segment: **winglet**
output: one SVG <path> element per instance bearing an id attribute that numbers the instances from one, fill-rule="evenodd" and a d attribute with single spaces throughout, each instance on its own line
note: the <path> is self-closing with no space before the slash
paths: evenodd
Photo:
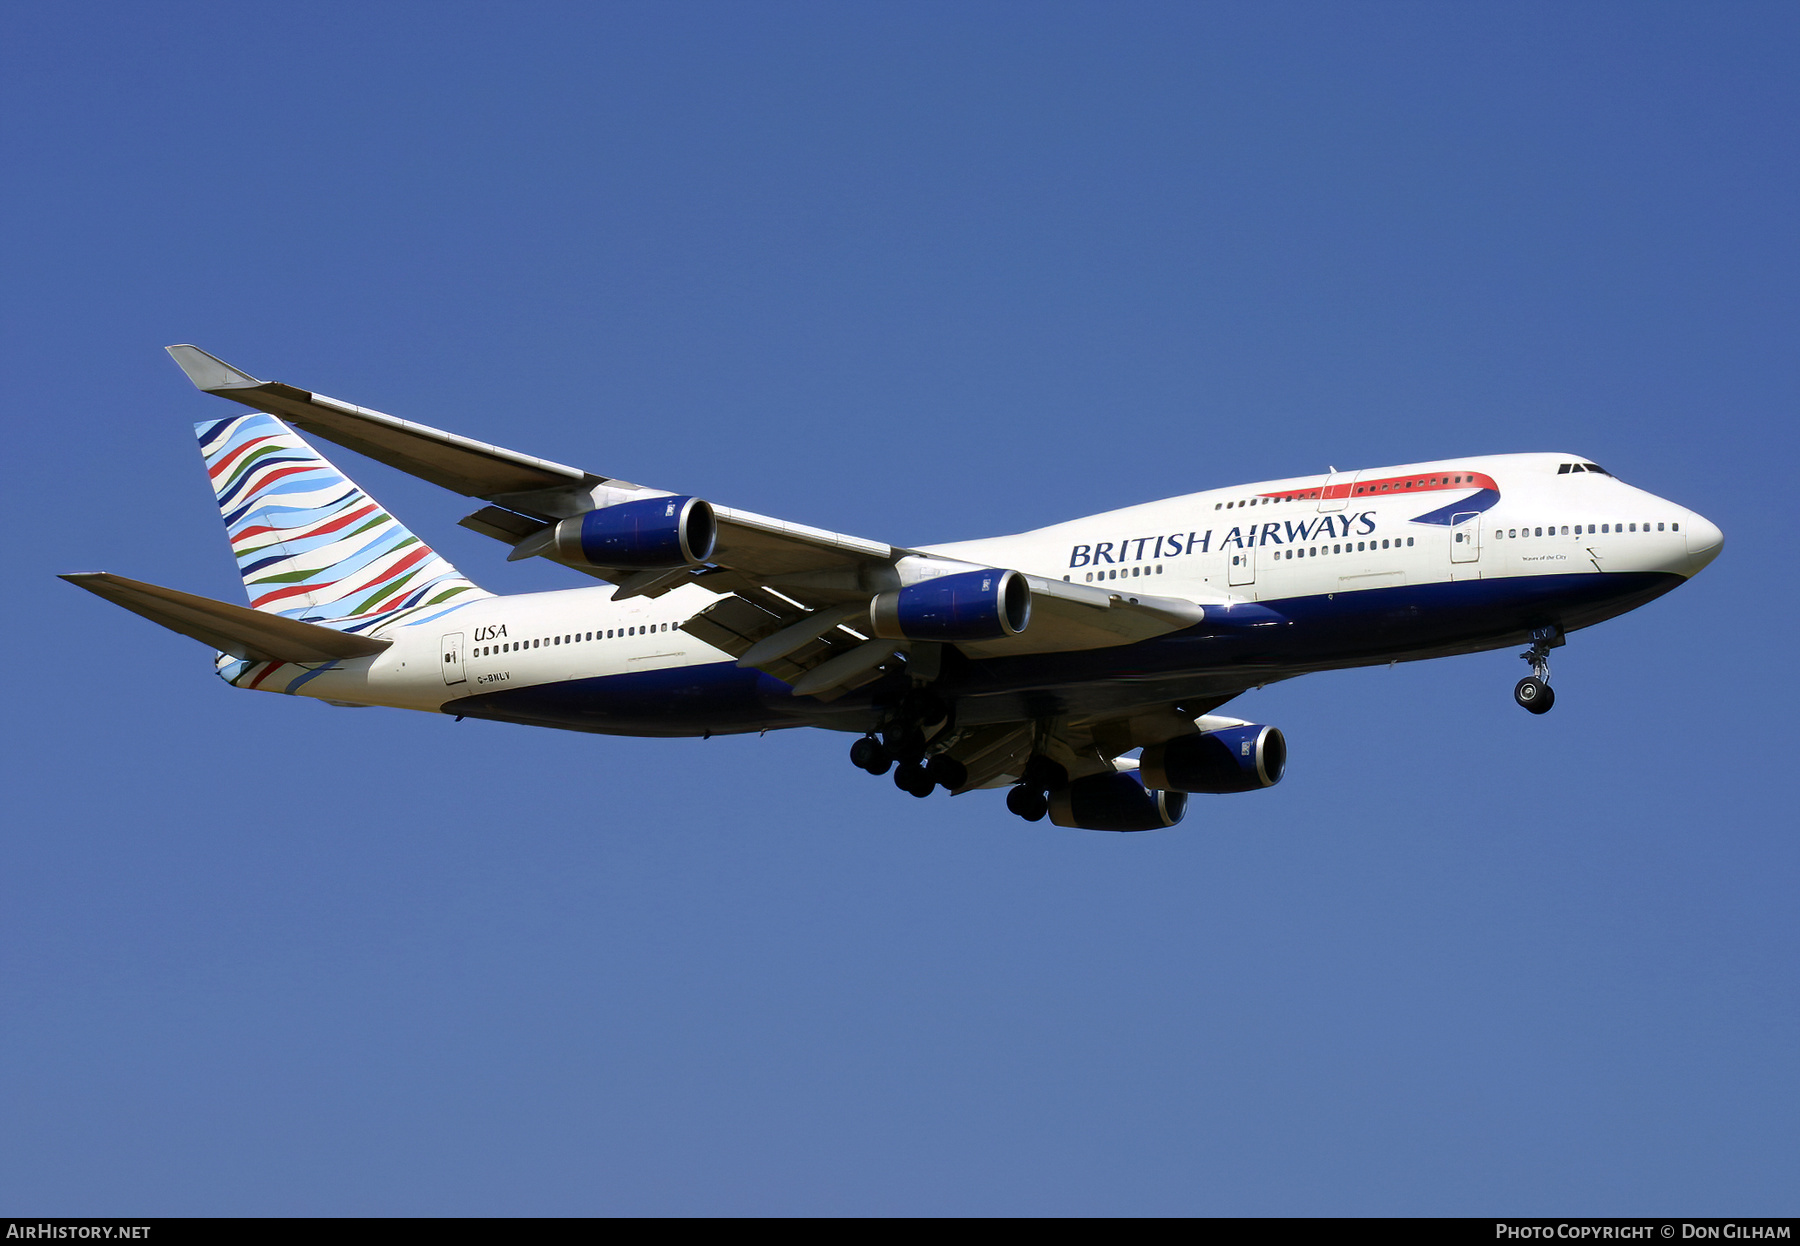
<path id="1" fill-rule="evenodd" d="M 190 344 L 169 345 L 165 349 L 196 387 L 202 391 L 213 392 L 223 389 L 259 386 L 261 381 Z"/>

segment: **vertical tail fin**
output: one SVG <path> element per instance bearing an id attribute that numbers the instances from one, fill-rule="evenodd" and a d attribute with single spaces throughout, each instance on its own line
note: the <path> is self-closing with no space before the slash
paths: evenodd
<path id="1" fill-rule="evenodd" d="M 252 608 L 352 632 L 368 632 L 398 621 L 421 622 L 433 609 L 488 596 L 383 509 L 280 420 L 264 412 L 196 424 L 200 445 Z"/>

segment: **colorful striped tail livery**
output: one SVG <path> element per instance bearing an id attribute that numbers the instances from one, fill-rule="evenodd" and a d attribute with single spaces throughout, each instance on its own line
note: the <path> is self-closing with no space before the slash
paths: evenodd
<path id="1" fill-rule="evenodd" d="M 414 535 L 279 419 L 264 413 L 196 424 L 199 442 L 252 608 L 352 632 L 369 632 L 399 620 L 418 621 L 433 607 L 490 596 Z"/>

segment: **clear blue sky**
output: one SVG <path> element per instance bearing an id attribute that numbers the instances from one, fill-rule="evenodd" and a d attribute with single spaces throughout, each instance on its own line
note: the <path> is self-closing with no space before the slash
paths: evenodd
<path id="1" fill-rule="evenodd" d="M 1792 507 L 1800 327 L 1800 11 L 1790 4 L 98 4 L 12 5 L 2 17 L 10 643 L 0 893 L 0 1213 L 1797 1213 L 1800 1207 L 1800 1000 Z M 188 426 L 228 408 L 192 390 L 159 348 L 184 340 L 267 376 L 586 468 L 901 544 L 990 535 L 1228 482 L 1473 453 L 1568 450 L 1721 523 L 1727 551 L 1697 582 L 1558 651 L 1554 714 L 1517 710 L 1511 652 L 1311 678 L 1246 695 L 1233 708 L 1288 732 L 1289 778 L 1265 793 L 1198 800 L 1178 830 L 1124 837 L 1024 825 L 991 794 L 918 802 L 849 767 L 844 737 L 808 732 L 703 742 L 617 740 L 240 693 L 213 679 L 207 653 L 51 578 L 100 568 L 233 600 L 240 592 Z M 337 451 L 355 478 L 485 586 L 504 592 L 576 582 L 453 526 L 466 501 Z"/>

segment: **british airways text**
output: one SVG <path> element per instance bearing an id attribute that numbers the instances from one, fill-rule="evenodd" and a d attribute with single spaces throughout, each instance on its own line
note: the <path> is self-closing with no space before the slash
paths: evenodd
<path id="1" fill-rule="evenodd" d="M 1373 511 L 1349 515 L 1324 515 L 1301 521 L 1278 521 L 1234 527 L 1219 542 L 1220 549 L 1288 544 L 1374 533 L 1376 526 Z M 1103 564 L 1118 564 L 1209 552 L 1214 530 L 1168 534 L 1073 546 L 1069 566 L 1073 568 Z"/>

